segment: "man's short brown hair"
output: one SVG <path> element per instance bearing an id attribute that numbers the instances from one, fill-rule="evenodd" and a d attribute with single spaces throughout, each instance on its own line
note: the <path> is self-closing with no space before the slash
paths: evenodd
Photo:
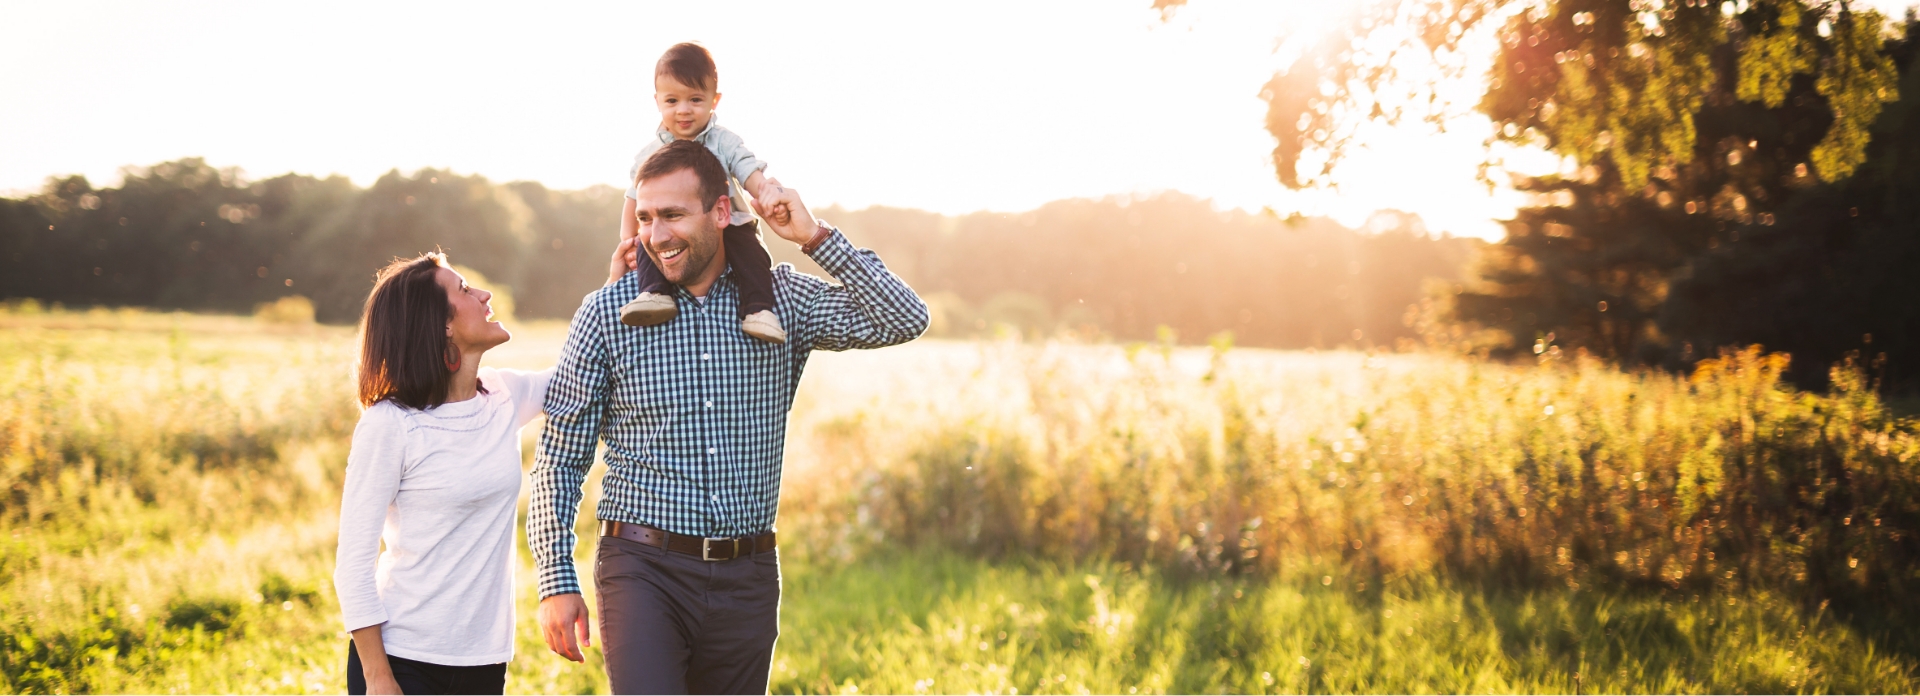
<path id="1" fill-rule="evenodd" d="M 728 193 L 727 172 L 718 158 L 704 146 L 693 140 L 675 140 L 654 153 L 642 164 L 634 182 L 636 191 L 642 181 L 656 179 L 686 169 L 692 170 L 699 183 L 699 195 L 703 208 L 703 212 L 712 210 L 719 197 Z"/>
<path id="2" fill-rule="evenodd" d="M 689 42 L 674 45 L 663 54 L 656 65 L 655 77 L 669 76 L 684 85 L 707 91 L 718 91 L 717 69 L 710 53 L 701 45 Z"/>

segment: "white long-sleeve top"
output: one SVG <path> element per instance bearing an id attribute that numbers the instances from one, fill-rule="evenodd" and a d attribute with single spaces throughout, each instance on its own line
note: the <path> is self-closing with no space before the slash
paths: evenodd
<path id="1" fill-rule="evenodd" d="M 463 401 L 417 411 L 386 400 L 366 409 L 356 426 L 348 459 L 341 510 L 334 582 L 347 631 L 379 625 L 387 654 L 440 665 L 465 666 L 505 663 L 513 657 L 516 504 L 522 481 L 519 430 L 539 414 L 551 371 L 529 372 L 481 368 L 478 379 L 488 392 Z"/>

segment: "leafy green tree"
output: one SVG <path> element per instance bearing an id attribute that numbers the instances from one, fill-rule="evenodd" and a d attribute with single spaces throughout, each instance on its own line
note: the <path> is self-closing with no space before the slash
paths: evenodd
<path id="1" fill-rule="evenodd" d="M 1753 341 L 1794 353 L 1799 381 L 1819 382 L 1826 366 L 1858 350 L 1887 389 L 1908 393 L 1920 390 L 1920 308 L 1912 299 L 1920 296 L 1920 234 L 1920 121 L 1920 23 L 1908 22 L 1906 39 L 1889 43 L 1887 53 L 1904 69 L 1898 102 L 1888 105 L 1874 123 L 1865 162 L 1845 181 L 1794 188 L 1768 220 L 1776 224 L 1748 227 L 1739 237 L 1695 257 L 1675 280 L 1660 323 L 1686 329 L 1678 336 L 1701 347 Z"/>
<path id="2" fill-rule="evenodd" d="M 1840 258 L 1889 259 L 1876 237 L 1831 234 L 1864 210 L 1912 215 L 1876 206 L 1816 206 L 1812 201 L 1867 187 L 1889 194 L 1902 186 L 1897 146 L 1872 147 L 1877 138 L 1903 137 L 1901 96 L 1918 97 L 1899 75 L 1908 40 L 1893 40 L 1885 16 L 1824 0 L 1389 0 L 1366 5 L 1342 31 L 1289 44 L 1299 57 L 1264 89 L 1278 179 L 1294 188 L 1329 184 L 1360 123 L 1420 118 L 1440 127 L 1470 107 L 1494 122 L 1493 142 L 1542 147 L 1568 160 L 1571 173 L 1516 182 L 1538 200 L 1507 223 L 1508 237 L 1479 260 L 1479 281 L 1444 299 L 1453 320 L 1496 330 L 1495 352 L 1519 355 L 1557 341 L 1616 359 L 1684 364 L 1723 344 L 1766 340 L 1777 349 L 1813 348 L 1798 337 L 1819 332 L 1825 341 L 1799 364 L 1802 378 L 1819 379 L 1840 335 L 1856 341 L 1879 322 L 1871 312 L 1836 312 L 1835 301 L 1866 308 L 1896 276 L 1880 272 L 1834 280 Z M 1469 105 L 1446 99 L 1446 81 L 1464 77 L 1487 45 L 1493 46 L 1484 91 Z M 1781 296 L 1763 275 L 1787 273 L 1795 285 L 1821 285 L 1820 276 L 1854 290 Z M 1791 298 L 1803 323 L 1787 324 L 1773 303 Z M 1876 172 L 1870 185 L 1854 181 L 1863 168 Z M 1918 219 L 1899 216 L 1883 219 L 1896 228 Z M 1807 257 L 1816 246 L 1841 256 Z M 1182 1 L 1160 0 L 1164 10 Z"/>
<path id="3" fill-rule="evenodd" d="M 1457 300 L 1455 318 L 1507 331 L 1511 353 L 1549 337 L 1617 359 L 1683 365 L 1710 355 L 1716 346 L 1757 342 L 1800 355 L 1793 377 L 1804 383 L 1820 383 L 1849 346 L 1901 315 L 1849 310 L 1870 306 L 1848 296 L 1881 295 L 1901 274 L 1865 273 L 1835 277 L 1832 253 L 1909 259 L 1859 236 L 1835 232 L 1851 224 L 1858 207 L 1811 204 L 1865 184 L 1855 174 L 1867 164 L 1877 182 L 1897 160 L 1873 166 L 1872 132 L 1894 137 L 1901 130 L 1874 124 L 1895 119 L 1882 102 L 1899 99 L 1896 60 L 1909 41 L 1881 42 L 1882 18 L 1876 14 L 1783 1 L 1746 8 L 1680 5 L 1662 47 L 1628 43 L 1624 61 L 1589 60 L 1608 42 L 1576 42 L 1553 32 L 1552 17 L 1516 17 L 1502 38 L 1503 53 L 1481 108 L 1491 116 L 1580 164 L 1579 182 L 1550 177 L 1522 185 L 1549 196 L 1511 221 L 1509 239 L 1485 266 L 1484 282 Z M 1571 35 L 1598 34 L 1607 13 L 1571 11 Z M 1508 311 L 1531 305 L 1534 310 L 1508 320 Z M 1602 69 L 1623 63 L 1651 70 Z M 1684 51 L 1689 41 L 1712 50 Z"/>

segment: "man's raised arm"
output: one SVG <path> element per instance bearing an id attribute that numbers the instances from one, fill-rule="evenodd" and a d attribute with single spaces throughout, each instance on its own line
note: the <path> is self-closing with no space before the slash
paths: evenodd
<path id="1" fill-rule="evenodd" d="M 751 203 L 778 236 L 800 245 L 803 251 L 841 284 L 825 288 L 808 308 L 801 325 L 794 327 L 807 347 L 834 351 L 883 347 L 908 342 L 924 333 L 930 321 L 927 305 L 905 282 L 889 271 L 873 251 L 855 248 L 839 231 L 816 222 L 795 190 L 781 187 L 776 180 L 768 179 L 765 188 L 768 195 Z"/>

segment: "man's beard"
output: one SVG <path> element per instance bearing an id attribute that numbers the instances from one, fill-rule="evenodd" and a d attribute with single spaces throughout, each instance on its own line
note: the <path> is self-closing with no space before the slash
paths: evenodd
<path id="1" fill-rule="evenodd" d="M 702 276 L 714 260 L 720 245 L 719 241 L 720 235 L 718 228 L 703 220 L 702 229 L 683 238 L 687 245 L 683 254 L 684 260 L 678 267 L 679 271 L 671 271 L 660 262 L 659 254 L 649 247 L 648 251 L 656 267 L 669 282 L 680 285 Z"/>

